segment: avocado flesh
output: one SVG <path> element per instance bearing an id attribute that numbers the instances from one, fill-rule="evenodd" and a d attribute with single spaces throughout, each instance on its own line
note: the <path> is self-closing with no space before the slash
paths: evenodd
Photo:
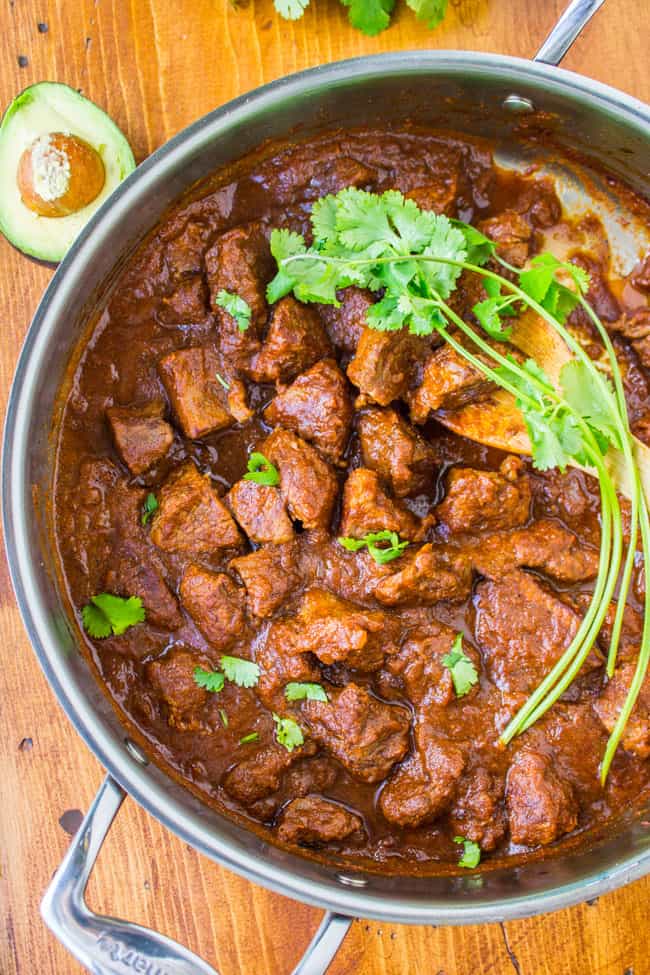
<path id="1" fill-rule="evenodd" d="M 124 135 L 111 119 L 100 108 L 73 89 L 61 83 L 43 82 L 25 89 L 9 106 L 0 125 L 0 231 L 11 243 L 25 254 L 47 262 L 59 262 L 86 223 L 117 186 L 136 167 L 133 153 Z M 99 195 L 86 207 L 66 217 L 43 217 L 30 210 L 22 201 L 16 179 L 19 160 L 24 150 L 41 134 L 60 132 L 76 135 L 92 146 L 100 154 L 105 170 L 105 183 Z"/>

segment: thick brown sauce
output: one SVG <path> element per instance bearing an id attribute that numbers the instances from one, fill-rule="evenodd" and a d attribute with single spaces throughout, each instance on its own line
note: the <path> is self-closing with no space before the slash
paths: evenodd
<path id="1" fill-rule="evenodd" d="M 216 343 L 215 316 L 212 310 L 185 318 L 174 309 L 174 295 L 183 281 L 204 280 L 203 254 L 225 230 L 255 221 L 306 230 L 310 202 L 334 187 L 322 175 L 333 158 L 349 156 L 372 171 L 372 189 L 400 188 L 403 192 L 456 178 L 455 213 L 473 224 L 502 212 L 530 192 L 535 181 L 496 169 L 486 149 L 433 134 L 361 133 L 328 138 L 271 155 L 227 185 L 208 184 L 171 212 L 124 268 L 95 324 L 70 379 L 59 435 L 54 498 L 58 549 L 71 603 L 77 612 L 92 594 L 106 590 L 106 574 L 124 529 L 106 522 L 106 482 L 88 472 L 88 459 L 110 458 L 129 485 L 156 492 L 173 469 L 191 459 L 223 496 L 245 471 L 247 456 L 270 431 L 258 415 L 274 394 L 273 385 L 248 383 L 250 404 L 258 413 L 253 421 L 191 441 L 177 431 L 168 455 L 144 474 L 133 478 L 118 457 L 106 421 L 107 408 L 161 399 L 172 416 L 156 363 L 173 350 Z M 168 708 L 149 676 L 147 665 L 182 644 L 216 663 L 219 657 L 179 602 L 184 621 L 173 632 L 144 623 L 119 637 L 86 643 L 104 684 L 126 721 L 138 729 L 154 756 L 207 801 L 259 828 L 273 841 L 283 806 L 291 798 L 296 779 L 285 773 L 276 791 L 247 807 L 235 801 L 220 784 L 227 770 L 262 751 L 274 736 L 270 714 L 254 695 L 229 683 L 210 705 L 214 722 L 210 732 L 170 728 Z M 439 715 L 445 737 L 463 746 L 470 767 L 485 765 L 502 788 L 514 755 L 528 742 L 547 755 L 575 789 L 579 808 L 577 830 L 564 836 L 560 848 L 581 833 L 585 842 L 613 816 L 641 801 L 650 780 L 648 763 L 620 749 L 605 790 L 598 784 L 598 766 L 608 734 L 590 706 L 603 688 L 602 668 L 589 672 L 539 726 L 502 751 L 496 745 L 506 707 L 482 664 L 479 689 L 466 698 L 452 701 Z M 401 828 L 388 822 L 376 806 L 384 782 L 360 782 L 322 747 L 318 753 L 330 773 L 324 794 L 363 818 L 364 836 L 326 846 L 321 855 L 387 870 L 437 871 L 459 860 L 453 837 L 459 828 L 446 811 L 420 826 Z M 548 517 L 576 534 L 584 546 L 597 548 L 599 538 L 597 485 L 580 473 L 541 475 L 528 468 L 532 494 L 530 521 Z M 496 471 L 504 456 L 448 433 L 433 418 L 420 430 L 432 447 L 435 473 L 425 490 L 403 500 L 415 515 L 423 518 L 444 498 L 449 470 L 455 465 Z M 301 568 L 347 598 L 377 610 L 359 556 L 346 553 L 332 540 L 326 548 L 307 533 L 298 536 Z M 468 646 L 482 654 L 475 637 L 475 594 L 478 576 L 469 599 L 398 610 L 402 643 L 413 629 L 437 620 L 465 633 Z M 337 665 L 322 668 L 322 680 L 328 687 L 353 682 L 414 711 L 401 682 L 385 672 L 352 673 Z M 232 550 L 199 560 L 155 550 L 174 593 L 190 560 L 223 570 L 236 552 Z M 632 421 L 642 420 L 648 404 L 648 380 L 633 352 L 625 345 Z M 485 865 L 507 856 L 532 855 L 535 848 L 514 844 L 506 831 L 493 850 L 483 856 Z M 593 234 L 562 217 L 563 231 L 579 250 Z M 254 658 L 257 637 L 234 643 L 227 653 Z M 353 434 L 345 454 L 349 470 L 361 464 L 358 436 Z M 297 587 L 275 615 L 290 616 L 299 603 L 304 587 Z M 590 584 L 554 584 L 566 600 L 590 590 Z M 622 297 L 632 305 L 646 299 L 629 285 Z M 257 730 L 260 741 L 240 746 L 240 737 Z M 217 706 L 228 714 L 228 728 L 215 718 Z M 436 528 L 428 534 L 438 545 L 446 543 Z M 145 534 L 143 553 L 156 548 Z M 541 246 L 542 232 L 535 230 L 534 246 Z M 299 759 L 293 770 L 309 764 L 310 759 Z M 342 486 L 346 469 L 336 473 Z M 496 803 L 502 816 L 503 796 Z"/>

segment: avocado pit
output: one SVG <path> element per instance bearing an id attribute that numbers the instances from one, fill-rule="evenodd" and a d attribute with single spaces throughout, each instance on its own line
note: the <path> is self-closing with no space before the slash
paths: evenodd
<path id="1" fill-rule="evenodd" d="M 22 201 L 29 209 L 43 217 L 64 217 L 79 211 L 96 199 L 104 187 L 106 176 L 103 162 L 98 152 L 84 140 L 77 136 L 59 132 L 40 134 L 23 152 L 19 161 L 17 173 L 17 182 Z"/>

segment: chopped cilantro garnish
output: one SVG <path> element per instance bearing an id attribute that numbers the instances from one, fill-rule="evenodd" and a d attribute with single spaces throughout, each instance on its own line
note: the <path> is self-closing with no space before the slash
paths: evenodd
<path id="1" fill-rule="evenodd" d="M 276 725 L 276 738 L 279 744 L 283 745 L 290 753 L 295 748 L 300 746 L 304 743 L 304 738 L 300 727 L 297 722 L 290 718 L 282 718 L 273 712 L 273 719 Z"/>
<path id="2" fill-rule="evenodd" d="M 285 687 L 285 696 L 287 701 L 310 700 L 327 702 L 328 698 L 324 689 L 319 683 L 308 683 L 290 682 Z"/>
<path id="3" fill-rule="evenodd" d="M 361 540 L 348 537 L 339 537 L 338 541 L 347 551 L 356 552 L 365 547 L 377 564 L 385 564 L 400 556 L 408 545 L 409 541 L 400 541 L 398 532 L 385 530 L 378 532 L 366 534 Z"/>
<path id="4" fill-rule="evenodd" d="M 223 689 L 225 681 L 224 673 L 217 671 L 208 671 L 197 666 L 194 671 L 194 680 L 196 684 L 210 692 L 217 693 Z"/>
<path id="5" fill-rule="evenodd" d="M 300 18 L 309 4 L 311 0 L 274 0 L 274 4 L 277 11 L 286 19 L 291 20 L 295 20 Z"/>
<path id="6" fill-rule="evenodd" d="M 142 509 L 141 522 L 144 527 L 159 507 L 159 503 L 154 493 L 149 493 L 146 497 Z"/>
<path id="7" fill-rule="evenodd" d="M 84 606 L 81 612 L 84 627 L 91 637 L 99 639 L 122 634 L 130 627 L 145 620 L 145 610 L 139 597 L 122 598 L 108 593 L 92 596 L 90 603 Z"/>
<path id="8" fill-rule="evenodd" d="M 229 391 L 230 389 L 230 384 L 221 374 L 217 372 L 215 376 L 217 380 L 224 390 Z"/>
<path id="9" fill-rule="evenodd" d="M 250 324 L 252 310 L 248 303 L 238 295 L 222 289 L 219 291 L 214 300 L 215 305 L 220 306 L 233 317 L 240 331 L 246 331 Z"/>
<path id="10" fill-rule="evenodd" d="M 272 463 L 260 452 L 252 452 L 248 460 L 247 471 L 244 475 L 244 480 L 249 480 L 261 485 L 268 486 L 276 486 L 280 483 L 279 473 Z"/>
<path id="11" fill-rule="evenodd" d="M 220 660 L 220 663 L 226 678 L 241 687 L 249 688 L 255 686 L 259 679 L 260 673 L 260 669 L 258 665 L 251 661 L 236 657 L 223 655 Z"/>
<path id="12" fill-rule="evenodd" d="M 465 696 L 478 681 L 478 674 L 472 661 L 464 652 L 462 646 L 462 634 L 458 633 L 452 645 L 451 651 L 442 657 L 442 664 L 450 670 L 455 692 L 458 697 Z"/>
<path id="13" fill-rule="evenodd" d="M 259 732 L 251 732 L 239 740 L 239 744 L 245 744 L 254 742 L 259 739 Z"/>
<path id="14" fill-rule="evenodd" d="M 223 709 L 219 709 L 219 714 L 224 728 L 228 728 L 229 722 L 228 717 L 226 711 Z"/>
<path id="15" fill-rule="evenodd" d="M 479 845 L 474 841 L 466 839 L 461 836 L 455 836 L 454 843 L 463 845 L 463 853 L 457 864 L 466 869 L 474 869 L 479 865 L 481 857 L 481 850 Z"/>

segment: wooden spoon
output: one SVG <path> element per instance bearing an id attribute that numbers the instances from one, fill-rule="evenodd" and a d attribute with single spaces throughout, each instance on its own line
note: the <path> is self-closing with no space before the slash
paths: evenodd
<path id="1" fill-rule="evenodd" d="M 523 418 L 512 395 L 502 390 L 496 390 L 489 397 L 455 411 L 441 411 L 435 416 L 444 426 L 456 433 L 484 445 L 519 454 L 532 455 L 531 446 Z M 528 309 L 513 325 L 511 343 L 539 364 L 555 384 L 558 380 L 561 369 L 572 357 L 567 345 L 545 320 Z M 610 449 L 606 457 L 606 463 L 618 489 L 628 498 L 632 495 L 629 472 L 621 452 Z M 633 436 L 633 445 L 646 497 L 650 500 L 650 448 Z M 593 469 L 581 468 L 587 470 L 595 476 Z"/>

